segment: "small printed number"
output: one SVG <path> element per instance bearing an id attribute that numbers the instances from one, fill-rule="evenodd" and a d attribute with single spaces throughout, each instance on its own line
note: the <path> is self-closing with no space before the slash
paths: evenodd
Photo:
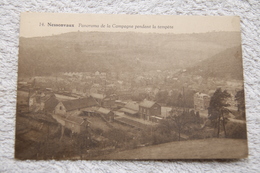
<path id="1" fill-rule="evenodd" d="M 41 23 L 40 21 L 39 26 L 44 26 L 44 23 Z"/>

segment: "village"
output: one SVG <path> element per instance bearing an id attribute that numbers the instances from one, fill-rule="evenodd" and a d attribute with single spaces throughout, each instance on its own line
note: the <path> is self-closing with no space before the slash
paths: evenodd
<path id="1" fill-rule="evenodd" d="M 228 101 L 231 110 L 237 110 L 237 102 L 234 95 L 243 87 L 240 81 L 229 81 L 212 78 L 204 79 L 200 76 L 186 74 L 186 69 L 172 71 L 166 70 L 167 71 L 156 70 L 142 73 L 137 76 L 137 73 L 95 72 L 69 72 L 61 73 L 50 76 L 39 76 L 32 78 L 25 78 L 18 81 L 18 110 L 17 115 L 21 114 L 24 119 L 32 118 L 35 122 L 41 120 L 40 125 L 32 125 L 38 132 L 44 129 L 44 124 L 54 124 L 53 128 L 48 125 L 48 134 L 47 139 L 49 139 L 49 134 L 55 134 L 53 138 L 59 141 L 70 139 L 74 139 L 80 135 L 87 139 L 82 144 L 82 140 L 75 145 L 77 149 L 79 144 L 84 150 L 80 156 L 89 158 L 108 153 L 116 150 L 117 151 L 156 144 L 164 141 L 160 139 L 159 142 L 150 142 L 151 133 L 155 132 L 161 121 L 165 120 L 172 115 L 178 110 L 184 108 L 189 111 L 192 111 L 198 115 L 198 122 L 195 129 L 204 129 L 208 120 L 208 108 L 211 97 L 216 89 L 220 87 L 230 92 L 231 96 Z M 42 135 L 35 135 L 27 134 L 27 138 L 42 146 L 43 139 L 39 139 Z M 183 131 L 179 135 L 179 140 L 189 140 L 191 136 Z M 59 157 L 75 157 L 79 155 L 74 151 L 70 151 L 68 156 L 63 155 Z M 177 132 L 173 132 L 165 141 L 172 141 Z M 20 134 L 24 135 L 31 130 L 22 130 Z M 48 157 L 37 153 L 35 157 Z M 213 129 L 208 128 L 207 134 Z M 22 124 L 20 129 L 26 129 Z M 230 115 L 231 118 L 235 119 L 234 115 Z M 145 136 L 150 139 L 145 140 Z M 98 146 L 102 148 L 102 152 Z"/>

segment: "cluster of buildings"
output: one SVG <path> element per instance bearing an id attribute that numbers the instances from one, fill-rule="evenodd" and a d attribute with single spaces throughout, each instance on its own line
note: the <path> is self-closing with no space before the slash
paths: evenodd
<path id="1" fill-rule="evenodd" d="M 176 82 L 177 78 L 173 78 L 173 72 L 169 71 L 162 72 L 158 70 L 156 71 L 142 72 L 138 73 L 118 72 L 101 72 L 97 71 L 93 73 L 89 72 L 67 72 L 59 74 L 55 76 L 43 77 L 34 77 L 35 86 L 48 88 L 52 88 L 55 92 L 59 92 L 62 94 L 67 94 L 72 95 L 76 97 L 88 96 L 92 93 L 103 93 L 107 95 L 110 93 L 116 93 L 120 99 L 128 98 L 132 95 L 136 95 L 142 93 L 146 93 L 153 97 L 157 94 L 160 89 L 165 90 L 165 83 L 166 81 L 169 85 Z"/>
<path id="2" fill-rule="evenodd" d="M 163 105 L 150 100 L 155 100 L 155 96 L 161 91 L 167 91 L 168 97 L 172 97 L 172 92 L 174 88 L 178 88 L 185 83 L 187 88 L 196 91 L 204 91 L 195 93 L 193 97 L 194 111 L 207 111 L 210 102 L 210 98 L 213 94 L 217 85 L 229 87 L 229 91 L 233 91 L 228 101 L 235 108 L 237 104 L 235 98 L 236 93 L 234 89 L 240 87 L 240 82 L 232 81 L 225 84 L 221 81 L 213 79 L 207 79 L 206 84 L 204 79 L 199 76 L 187 76 L 183 70 L 176 78 L 176 73 L 168 71 L 163 72 L 159 70 L 141 73 L 140 75 L 124 73 L 121 74 L 113 72 L 108 73 L 95 71 L 95 73 L 68 72 L 63 74 L 58 77 L 52 77 L 48 78 L 40 77 L 32 79 L 30 82 L 20 82 L 18 86 L 22 90 L 29 87 L 34 88 L 33 91 L 29 91 L 27 99 L 16 99 L 23 105 L 29 104 L 29 112 L 41 112 L 53 115 L 56 120 L 65 127 L 70 128 L 73 132 L 78 133 L 88 125 L 89 125 L 88 116 L 99 116 L 105 121 L 109 122 L 116 121 L 118 117 L 124 115 L 124 120 L 128 118 L 140 122 L 144 121 L 157 122 L 168 116 L 171 109 L 170 107 L 163 107 Z M 139 96 L 144 93 L 148 95 L 141 101 L 133 101 L 133 96 Z M 45 89 L 37 89 L 37 83 Z M 44 84 L 49 84 L 44 88 Z M 203 88 L 202 86 L 206 87 L 207 89 Z"/>
<path id="3" fill-rule="evenodd" d="M 146 100 L 146 99 L 138 103 L 133 101 L 124 102 L 119 100 L 115 100 L 114 96 L 108 97 L 101 94 L 93 93 L 86 97 L 65 99 L 58 94 L 56 94 L 51 91 L 44 89 L 46 90 L 39 90 L 29 94 L 29 112 L 40 113 L 51 115 L 58 123 L 62 125 L 62 127 L 70 129 L 74 133 L 79 133 L 86 129 L 91 123 L 96 123 L 89 121 L 88 117 L 95 116 L 99 117 L 106 122 L 109 123 L 116 121 L 120 119 L 120 123 L 131 126 L 135 127 L 135 122 L 139 124 L 145 121 L 157 122 L 162 119 L 162 115 L 161 106 L 157 103 L 153 101 Z"/>

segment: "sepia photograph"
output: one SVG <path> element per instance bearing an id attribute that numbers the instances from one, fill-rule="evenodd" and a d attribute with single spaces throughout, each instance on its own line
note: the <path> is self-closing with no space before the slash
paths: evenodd
<path id="1" fill-rule="evenodd" d="M 182 16 L 78 14 L 39 13 L 28 13 L 21 13 L 20 28 L 18 71 L 15 147 L 15 158 L 21 160 L 153 160 L 186 159 L 241 159 L 248 157 L 246 117 L 243 75 L 240 22 L 239 16 Z"/>

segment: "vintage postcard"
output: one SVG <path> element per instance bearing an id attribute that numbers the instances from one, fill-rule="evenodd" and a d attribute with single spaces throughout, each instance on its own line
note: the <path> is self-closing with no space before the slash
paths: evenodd
<path id="1" fill-rule="evenodd" d="M 178 159 L 233 159 L 246 158 L 248 154 L 243 75 L 240 24 L 239 16 L 195 16 L 123 15 L 32 13 L 21 13 L 19 52 L 16 127 L 15 158 L 23 160 L 29 159 L 38 160 L 54 159 L 59 160 L 75 160 L 79 159 L 90 160 L 127 160 L 139 159 L 143 160 Z"/>

